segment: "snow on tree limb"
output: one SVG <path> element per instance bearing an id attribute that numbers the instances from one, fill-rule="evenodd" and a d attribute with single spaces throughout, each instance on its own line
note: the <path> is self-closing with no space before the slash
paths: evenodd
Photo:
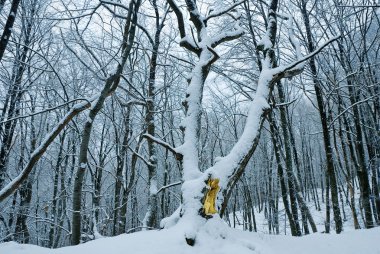
<path id="1" fill-rule="evenodd" d="M 211 44 L 211 47 L 215 48 L 215 47 L 224 42 L 231 41 L 236 39 L 240 37 L 244 34 L 244 30 L 240 27 L 236 27 L 238 28 L 234 31 L 230 31 L 223 33 L 218 36 L 216 36 Z"/>
<path id="2" fill-rule="evenodd" d="M 313 57 L 323 50 L 327 46 L 341 37 L 341 35 L 337 35 L 327 41 L 318 48 L 309 54 L 288 65 L 284 66 L 280 66 L 276 68 L 272 69 L 276 72 L 275 76 L 280 76 L 281 74 L 285 75 L 282 77 L 290 77 L 291 73 L 293 72 L 303 68 L 303 66 L 298 66 L 301 65 L 306 61 Z"/>
<path id="3" fill-rule="evenodd" d="M 229 178 L 233 176 L 241 163 L 250 152 L 255 144 L 257 139 L 260 134 L 260 128 L 263 122 L 263 114 L 269 107 L 267 100 L 271 89 L 270 86 L 284 77 L 302 72 L 304 66 L 298 66 L 317 54 L 331 43 L 340 38 L 340 34 L 327 41 L 317 49 L 311 53 L 288 65 L 270 69 L 264 69 L 260 75 L 257 90 L 252 101 L 243 132 L 236 144 L 234 145 L 229 154 L 222 158 L 218 159 L 213 167 L 210 168 L 205 172 L 213 178 L 219 178 L 221 187 L 226 189 Z"/>
<path id="4" fill-rule="evenodd" d="M 25 115 L 18 116 L 13 118 L 2 121 L 0 123 L 1 124 L 11 121 L 18 120 L 18 119 L 22 119 L 30 117 L 44 113 L 54 110 L 67 105 L 74 102 L 83 100 L 89 102 L 87 103 L 92 103 L 86 99 L 82 98 L 77 98 L 79 99 L 74 99 L 59 105 L 52 107 L 36 112 Z"/>
<path id="5" fill-rule="evenodd" d="M 185 25 L 182 12 L 174 0 L 167 0 L 167 2 L 171 8 L 174 12 L 177 18 L 178 29 L 179 29 L 181 41 L 180 42 L 180 46 L 184 47 L 185 48 L 194 53 L 199 54 L 199 50 L 194 43 L 192 43 L 191 39 L 187 37 L 185 26 Z"/>
<path id="6" fill-rule="evenodd" d="M 87 101 L 74 105 L 71 109 L 50 132 L 41 143 L 35 150 L 31 155 L 29 160 L 27 164 L 24 168 L 19 175 L 6 185 L 0 192 L 0 202 L 1 202 L 15 191 L 18 190 L 17 189 L 28 176 L 29 174 L 50 145 L 54 140 L 71 120 L 77 115 L 81 112 L 91 107 L 92 103 L 89 102 L 95 102 L 99 95 L 93 97 Z"/>
<path id="7" fill-rule="evenodd" d="M 288 23 L 287 21 L 288 28 L 288 32 L 289 40 L 296 52 L 296 55 L 297 59 L 301 58 L 301 51 L 299 41 L 298 42 L 295 38 L 294 32 L 295 28 L 293 23 L 294 21 L 293 16 L 289 14 L 287 17 Z"/>
<path id="8" fill-rule="evenodd" d="M 168 143 L 151 135 L 147 133 L 146 133 L 142 135 L 144 136 L 142 137 L 149 139 L 154 142 L 162 146 L 174 154 L 177 160 L 182 160 L 183 156 L 181 153 L 176 150 L 177 149 L 173 147 Z"/>
<path id="9" fill-rule="evenodd" d="M 210 19 L 221 16 L 229 12 L 235 8 L 236 7 L 242 4 L 248 0 L 243 0 L 238 2 L 237 2 L 230 6 L 224 9 L 215 11 L 211 11 L 209 15 L 205 18 L 205 21 L 208 21 Z"/>
<path id="10" fill-rule="evenodd" d="M 142 155 L 137 151 L 136 151 L 132 148 L 128 146 L 129 149 L 140 159 L 141 159 L 146 166 L 153 166 L 153 164 L 152 164 L 147 160 L 145 159 L 143 155 Z"/>
<path id="11" fill-rule="evenodd" d="M 174 186 L 177 186 L 183 183 L 181 181 L 177 181 L 179 182 L 176 182 L 160 187 L 160 189 L 158 189 L 156 193 L 157 193 L 157 194 L 166 189 Z"/>

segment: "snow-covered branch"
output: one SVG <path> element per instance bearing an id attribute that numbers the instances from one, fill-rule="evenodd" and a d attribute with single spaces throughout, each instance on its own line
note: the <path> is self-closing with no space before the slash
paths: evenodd
<path id="1" fill-rule="evenodd" d="M 149 134 L 146 133 L 142 136 L 162 146 L 174 154 L 177 160 L 182 160 L 183 156 L 181 152 L 180 154 L 177 150 L 176 152 L 176 148 L 173 147 L 168 143 Z"/>
<path id="2" fill-rule="evenodd" d="M 215 48 L 217 46 L 220 44 L 225 42 L 234 40 L 240 37 L 244 34 L 244 30 L 243 29 L 239 27 L 239 28 L 233 31 L 226 32 L 219 35 L 214 38 L 212 44 L 211 42 L 211 47 Z"/>
<path id="3" fill-rule="evenodd" d="M 56 109 L 67 105 L 74 102 L 83 100 L 89 102 L 87 103 L 91 103 L 91 102 L 84 98 L 79 98 L 77 99 L 71 100 L 65 103 L 58 105 L 54 107 L 52 107 L 36 112 L 31 113 L 29 114 L 16 117 L 2 121 L 0 123 L 1 124 L 12 121 L 16 120 L 31 117 L 40 114 L 48 112 Z"/>
<path id="4" fill-rule="evenodd" d="M 95 102 L 99 95 L 98 95 L 87 101 L 74 105 L 71 109 L 60 121 L 50 132 L 41 143 L 35 150 L 31 155 L 28 162 L 19 175 L 6 185 L 0 192 L 0 202 L 1 202 L 15 191 L 28 176 L 34 167 L 45 152 L 49 146 L 71 120 L 77 115 L 81 112 L 91 107 L 92 103 L 89 102 Z"/>
<path id="5" fill-rule="evenodd" d="M 220 158 L 216 161 L 215 165 L 206 171 L 206 175 L 211 175 L 212 178 L 219 178 L 221 188 L 227 188 L 227 184 L 229 184 L 238 170 L 240 165 L 244 165 L 247 158 L 249 159 L 257 144 L 260 134 L 260 130 L 263 123 L 266 110 L 269 108 L 268 99 L 272 85 L 284 77 L 287 77 L 287 72 L 293 72 L 293 76 L 297 69 L 300 73 L 304 67 L 293 69 L 296 67 L 317 54 L 328 45 L 339 38 L 341 36 L 337 36 L 325 42 L 325 43 L 315 51 L 287 66 L 274 68 L 275 69 L 264 69 L 261 73 L 259 78 L 257 90 L 252 101 L 243 132 L 236 144 L 234 145 L 229 154 L 222 158 Z"/>
<path id="6" fill-rule="evenodd" d="M 332 38 L 327 41 L 317 49 L 312 52 L 309 54 L 286 66 L 280 66 L 276 68 L 273 69 L 274 75 L 275 77 L 276 75 L 278 80 L 284 77 L 291 77 L 295 75 L 295 73 L 298 74 L 303 68 L 303 63 L 316 55 L 323 50 L 327 46 L 341 37 L 341 35 L 339 35 Z"/>
<path id="7" fill-rule="evenodd" d="M 120 100 L 119 101 L 120 105 L 124 107 L 127 107 L 133 105 L 137 105 L 146 106 L 146 102 L 145 102 L 141 100 L 135 99 L 131 99 L 125 102 Z"/>
<path id="8" fill-rule="evenodd" d="M 182 12 L 174 0 L 167 0 L 167 2 L 171 8 L 174 12 L 177 18 L 178 28 L 180 35 L 181 40 L 180 45 L 181 46 L 197 54 L 199 54 L 199 49 L 196 48 L 198 47 L 194 47 L 194 44 L 189 40 L 185 38 L 187 38 L 184 20 Z"/>
<path id="9" fill-rule="evenodd" d="M 157 194 L 164 190 L 168 188 L 182 184 L 182 183 L 183 182 L 180 181 L 176 182 L 163 186 L 156 192 Z"/>
<path id="10" fill-rule="evenodd" d="M 128 147 L 137 157 L 143 161 L 146 166 L 155 166 L 153 165 L 149 162 L 149 161 L 144 158 L 145 157 L 130 147 Z"/>
<path id="11" fill-rule="evenodd" d="M 205 18 L 205 21 L 207 21 L 212 18 L 218 17 L 223 15 L 234 9 L 236 7 L 242 4 L 248 0 L 243 0 L 238 2 L 237 2 L 230 6 L 224 9 L 219 10 L 215 10 L 211 11 L 209 15 Z"/>
<path id="12" fill-rule="evenodd" d="M 299 41 L 298 42 L 295 38 L 294 30 L 294 26 L 293 21 L 294 23 L 293 16 L 289 14 L 287 18 L 288 20 L 288 33 L 290 42 L 295 50 L 296 51 L 296 55 L 297 59 L 301 58 L 301 51 Z"/>

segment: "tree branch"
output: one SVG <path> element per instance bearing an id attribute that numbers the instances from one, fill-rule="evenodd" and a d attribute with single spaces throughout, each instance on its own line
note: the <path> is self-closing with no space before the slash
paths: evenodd
<path id="1" fill-rule="evenodd" d="M 28 176 L 34 167 L 45 152 L 49 146 L 60 133 L 69 122 L 77 115 L 81 112 L 90 107 L 92 102 L 96 101 L 99 95 L 92 98 L 88 101 L 76 104 L 71 109 L 51 131 L 45 138 L 32 154 L 27 164 L 18 176 L 5 186 L 0 192 L 0 202 L 1 202 L 15 191 Z"/>
<path id="2" fill-rule="evenodd" d="M 210 12 L 210 16 L 209 14 L 205 19 L 206 23 L 209 19 L 221 16 L 227 13 L 236 7 L 243 3 L 247 1 L 248 0 L 243 0 L 235 3 L 231 6 L 223 10 L 218 11 L 214 12 L 215 11 Z"/>
<path id="3" fill-rule="evenodd" d="M 36 112 L 28 114 L 29 115 L 24 115 L 20 116 L 5 120 L 0 122 L 0 124 L 6 123 L 7 122 L 16 120 L 26 118 L 40 114 L 54 110 L 61 107 L 65 106 L 70 103 L 78 101 L 83 100 L 87 101 L 89 103 L 91 102 L 86 99 L 82 98 L 78 98 L 56 106 L 54 107 L 48 108 L 41 111 Z"/>
<path id="4" fill-rule="evenodd" d="M 181 161 L 183 158 L 183 157 L 182 153 L 177 152 L 176 149 L 166 142 L 160 139 L 156 138 L 153 136 L 149 134 L 145 133 L 144 135 L 143 133 L 143 137 L 148 139 L 162 146 L 168 150 L 173 153 L 177 160 Z"/>
<path id="5" fill-rule="evenodd" d="M 161 187 L 156 193 L 157 194 L 162 191 L 168 188 L 182 184 L 182 181 L 177 181 L 179 182 L 172 183 Z"/>
<path id="6" fill-rule="evenodd" d="M 287 77 L 291 77 L 297 74 L 303 70 L 303 66 L 300 68 L 294 68 L 303 63 L 316 55 L 331 43 L 335 41 L 341 37 L 341 35 L 338 35 L 327 41 L 321 46 L 320 47 L 309 54 L 290 64 L 286 66 L 280 66 L 274 69 L 273 69 L 276 73 L 273 75 L 279 77 L 273 80 L 278 80 L 278 78 Z"/>
<path id="7" fill-rule="evenodd" d="M 140 154 L 136 151 L 130 147 L 128 145 L 128 149 L 129 149 L 140 159 L 144 162 L 145 165 L 149 167 L 150 165 L 150 167 L 154 166 L 154 165 L 150 163 Z"/>

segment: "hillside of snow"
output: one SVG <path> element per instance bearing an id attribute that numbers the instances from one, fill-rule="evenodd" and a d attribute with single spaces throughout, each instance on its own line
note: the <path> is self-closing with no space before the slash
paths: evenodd
<path id="1" fill-rule="evenodd" d="M 193 248 L 187 245 L 182 234 L 183 230 L 180 226 L 175 226 L 169 229 L 139 232 L 131 234 L 125 234 L 115 237 L 103 238 L 88 242 L 77 246 L 73 246 L 56 249 L 49 249 L 32 245 L 26 245 L 10 242 L 0 244 L 0 254 L 7 254 L 123 254 L 131 253 L 136 254 L 221 254 L 275 254 L 279 253 L 284 254 L 337 254 L 341 253 L 348 254 L 380 254 L 380 227 L 368 230 L 360 230 L 344 232 L 342 235 L 317 233 L 301 237 L 294 237 L 282 235 L 270 235 L 261 233 L 245 232 L 238 229 L 230 228 L 218 219 L 210 219 L 197 234 L 196 244 Z"/>

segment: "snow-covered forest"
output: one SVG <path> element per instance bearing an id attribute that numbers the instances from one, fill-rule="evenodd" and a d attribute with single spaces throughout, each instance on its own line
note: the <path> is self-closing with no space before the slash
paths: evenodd
<path id="1" fill-rule="evenodd" d="M 307 246 L 307 234 L 321 244 L 330 239 L 351 247 L 352 241 L 363 241 L 363 253 L 380 250 L 375 235 L 379 235 L 380 210 L 380 3 L 368 0 L 0 0 L 0 253 L 12 253 L 19 244 L 30 244 L 48 248 L 57 248 L 99 241 L 93 249 L 118 243 L 123 238 L 127 248 L 134 245 L 147 248 L 147 253 L 211 253 L 211 249 L 225 246 L 224 253 L 242 250 L 238 253 L 273 253 L 265 250 L 269 235 L 289 235 L 294 237 L 274 238 L 279 252 L 288 243 L 295 246 Z M 170 245 L 177 238 L 186 249 L 162 249 L 149 241 L 154 238 Z M 61 253 L 86 253 L 86 247 L 78 247 Z M 339 247 L 319 250 L 324 253 L 338 253 Z M 208 238 L 216 244 L 205 246 Z M 299 245 L 293 239 L 306 239 Z M 24 253 L 34 253 L 32 247 Z"/>

